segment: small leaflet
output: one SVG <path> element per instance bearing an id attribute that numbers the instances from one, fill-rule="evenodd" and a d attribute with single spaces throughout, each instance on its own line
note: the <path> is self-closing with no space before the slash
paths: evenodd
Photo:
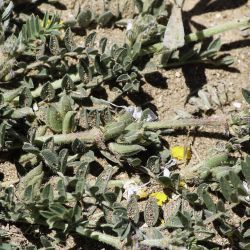
<path id="1" fill-rule="evenodd" d="M 182 13 L 181 8 L 175 5 L 176 6 L 173 6 L 171 15 L 170 17 L 165 31 L 163 43 L 164 47 L 169 50 L 175 50 L 181 47 L 185 44 L 185 41 L 184 36 L 185 36 L 184 32 L 184 28 L 182 18 Z"/>

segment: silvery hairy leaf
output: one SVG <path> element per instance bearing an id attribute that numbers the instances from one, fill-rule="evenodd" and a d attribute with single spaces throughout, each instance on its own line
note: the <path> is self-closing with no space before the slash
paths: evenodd
<path id="1" fill-rule="evenodd" d="M 172 9 L 171 15 L 170 17 L 165 31 L 163 43 L 164 47 L 168 50 L 175 50 L 181 47 L 185 44 L 185 41 L 184 36 L 185 36 L 184 32 L 184 28 L 182 18 L 182 13 L 181 8 L 175 5 Z"/>

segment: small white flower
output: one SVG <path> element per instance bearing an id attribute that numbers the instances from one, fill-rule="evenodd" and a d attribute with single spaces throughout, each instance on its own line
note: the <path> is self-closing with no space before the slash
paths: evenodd
<path id="1" fill-rule="evenodd" d="M 170 172 L 168 168 L 165 168 L 163 171 L 163 176 L 166 177 L 170 177 Z"/>
<path id="2" fill-rule="evenodd" d="M 132 20 L 129 20 L 127 24 L 126 31 L 132 30 L 133 24 Z"/>
<path id="3" fill-rule="evenodd" d="M 243 181 L 243 185 L 248 194 L 250 194 L 250 189 L 247 182 L 245 181 Z M 246 199 L 249 200 L 250 200 L 250 196 L 247 196 Z"/>
<path id="4" fill-rule="evenodd" d="M 35 111 L 35 112 L 39 110 L 37 103 L 34 103 L 33 107 L 33 111 Z"/>
<path id="5" fill-rule="evenodd" d="M 153 112 L 152 110 L 148 115 L 146 121 L 148 122 L 157 120 L 158 118 Z"/>
<path id="6" fill-rule="evenodd" d="M 141 107 L 128 106 L 130 107 L 126 107 L 125 110 L 130 113 L 131 113 L 134 119 L 136 120 L 140 120 L 140 119 L 142 115 L 142 111 Z"/>
<path id="7" fill-rule="evenodd" d="M 236 101 L 232 102 L 232 104 L 236 109 L 240 109 L 241 107 L 241 103 Z"/>
<path id="8" fill-rule="evenodd" d="M 173 158 L 172 158 L 165 164 L 164 168 L 171 168 L 171 167 L 176 165 L 177 164 L 177 160 Z"/>
<path id="9" fill-rule="evenodd" d="M 125 191 L 124 192 L 123 197 L 127 199 L 128 200 L 130 199 L 128 198 L 132 197 L 130 196 L 137 193 L 139 189 L 139 187 L 134 181 L 130 180 L 131 181 L 127 181 L 124 185 L 123 187 Z"/>
<path id="10" fill-rule="evenodd" d="M 139 191 L 150 183 L 150 182 L 145 183 L 141 185 L 140 186 L 135 183 L 135 181 L 131 180 L 130 180 L 126 182 L 123 187 L 125 191 L 124 190 L 123 197 L 128 200 L 129 200 L 131 196 L 131 195 L 135 194 L 139 194 Z"/>

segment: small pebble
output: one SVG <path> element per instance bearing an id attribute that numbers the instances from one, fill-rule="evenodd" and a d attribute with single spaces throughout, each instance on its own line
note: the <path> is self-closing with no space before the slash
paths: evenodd
<path id="1" fill-rule="evenodd" d="M 177 78 L 180 78 L 181 75 L 180 72 L 176 72 L 175 75 Z"/>

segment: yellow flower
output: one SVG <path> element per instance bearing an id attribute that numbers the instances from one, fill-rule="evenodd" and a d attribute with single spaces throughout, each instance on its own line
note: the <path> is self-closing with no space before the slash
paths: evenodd
<path id="1" fill-rule="evenodd" d="M 190 160 L 191 158 L 191 151 L 190 147 L 179 146 L 175 146 L 171 148 L 171 155 L 172 157 L 178 159 L 176 160 L 181 160 L 185 159 L 186 160 Z"/>
<path id="2" fill-rule="evenodd" d="M 181 180 L 180 179 L 179 186 L 181 188 L 182 188 L 186 186 L 186 185 L 185 181 Z"/>
<path id="3" fill-rule="evenodd" d="M 158 205 L 161 206 L 168 200 L 168 196 L 163 192 L 154 192 L 156 193 L 151 193 L 150 196 L 156 198 L 157 202 Z"/>
<path id="4" fill-rule="evenodd" d="M 148 197 L 148 193 L 144 190 L 143 189 L 139 189 L 136 194 L 139 196 L 139 199 L 144 199 Z"/>

